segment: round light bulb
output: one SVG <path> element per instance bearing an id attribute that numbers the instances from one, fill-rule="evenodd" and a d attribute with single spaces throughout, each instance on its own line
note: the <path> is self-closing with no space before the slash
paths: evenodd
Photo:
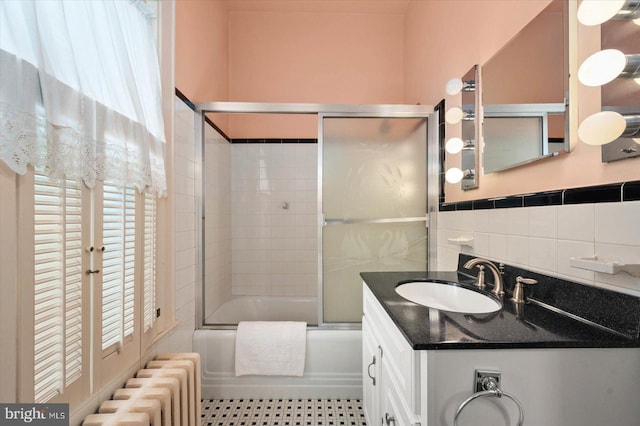
<path id="1" fill-rule="evenodd" d="M 594 114 L 586 118 L 580 125 L 578 129 L 578 135 L 580 140 L 586 144 L 591 145 L 603 145 L 614 141 L 624 133 L 627 124 L 625 119 L 620 113 L 613 111 L 603 111 Z"/>
<path id="2" fill-rule="evenodd" d="M 624 69 L 627 64 L 627 60 L 624 53 L 615 49 L 607 49 L 598 52 L 592 55 L 583 62 L 579 69 L 578 76 L 580 82 L 587 86 L 594 87 L 603 85 L 617 78 Z"/>
<path id="3" fill-rule="evenodd" d="M 445 147 L 446 152 L 450 153 L 451 154 L 455 154 L 460 153 L 464 145 L 464 141 L 462 139 L 455 137 L 453 137 L 446 142 Z"/>
<path id="4" fill-rule="evenodd" d="M 464 115 L 464 114 L 463 110 L 459 107 L 453 107 L 446 111 L 445 118 L 446 122 L 450 124 L 455 124 L 461 121 Z"/>
<path id="5" fill-rule="evenodd" d="M 451 95 L 455 95 L 459 93 L 463 89 L 464 85 L 462 79 L 458 78 L 453 78 L 446 83 L 446 85 L 445 89 L 447 94 Z"/>
<path id="6" fill-rule="evenodd" d="M 459 183 L 462 179 L 464 174 L 463 173 L 461 169 L 457 168 L 454 167 L 447 170 L 445 174 L 445 178 L 448 183 L 454 184 Z"/>
<path id="7" fill-rule="evenodd" d="M 594 26 L 602 24 L 615 16 L 625 4 L 625 0 L 583 0 L 578 9 L 577 16 L 580 23 L 587 26 Z"/>

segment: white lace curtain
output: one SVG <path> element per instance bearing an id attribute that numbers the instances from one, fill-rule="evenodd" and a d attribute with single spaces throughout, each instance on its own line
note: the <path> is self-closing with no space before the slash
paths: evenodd
<path id="1" fill-rule="evenodd" d="M 137 1 L 107 0 L 1 0 L 0 5 L 0 158 L 16 173 L 25 174 L 28 165 L 41 166 L 50 177 L 82 180 L 88 187 L 93 187 L 96 180 L 108 180 L 135 185 L 140 191 L 152 191 L 159 195 L 167 193 L 164 160 L 164 135 L 159 68 L 150 15 L 146 5 Z"/>

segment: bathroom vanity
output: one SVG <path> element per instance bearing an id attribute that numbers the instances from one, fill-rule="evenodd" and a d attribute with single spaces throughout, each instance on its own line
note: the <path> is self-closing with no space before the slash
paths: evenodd
<path id="1" fill-rule="evenodd" d="M 542 303 L 514 304 L 509 299 L 514 284 L 506 281 L 507 289 L 501 310 L 486 314 L 464 314 L 430 308 L 405 300 L 394 289 L 401 282 L 433 279 L 471 284 L 474 280 L 457 272 L 363 272 L 363 385 L 364 407 L 367 424 L 405 426 L 452 426 L 457 408 L 476 391 L 476 370 L 500 374 L 499 388 L 523 403 L 525 425 L 590 426 L 636 426 L 640 417 L 640 341 L 632 326 L 640 327 L 634 314 L 618 323 L 613 318 L 606 328 L 593 319 L 579 321 L 575 315 Z M 518 421 L 519 411 L 517 403 L 505 397 L 479 397 L 469 402 L 459 414 L 457 425 L 515 425 Z M 618 314 L 626 315 L 625 309 L 636 310 L 636 298 L 623 294 Z M 537 299 L 544 299 L 549 291 L 542 285 Z"/>

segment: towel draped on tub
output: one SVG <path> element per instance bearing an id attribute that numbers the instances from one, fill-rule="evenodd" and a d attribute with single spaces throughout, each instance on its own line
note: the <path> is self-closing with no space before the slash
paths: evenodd
<path id="1" fill-rule="evenodd" d="M 303 376 L 306 350 L 306 322 L 274 321 L 249 321 L 239 323 L 236 336 L 235 369 L 236 376 L 247 375 L 292 376 Z"/>

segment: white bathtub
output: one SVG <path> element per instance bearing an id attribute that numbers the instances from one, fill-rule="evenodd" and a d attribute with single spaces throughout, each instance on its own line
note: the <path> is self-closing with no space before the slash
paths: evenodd
<path id="1" fill-rule="evenodd" d="M 317 324 L 318 310 L 317 297 L 292 297 L 270 296 L 235 296 L 222 305 L 206 319 L 206 325 L 225 324 L 236 324 L 240 321 L 303 321 L 309 324 Z"/>
<path id="2" fill-rule="evenodd" d="M 362 343 L 360 330 L 348 330 L 307 327 L 307 343 L 304 375 L 300 377 L 258 376 L 235 376 L 235 329 L 201 329 L 194 332 L 193 349 L 200 354 L 202 362 L 202 398 L 207 399 L 234 398 L 362 398 Z M 273 298 L 278 300 L 257 301 L 254 299 L 271 299 L 267 297 L 244 297 L 232 299 L 230 307 L 224 305 L 215 313 L 228 311 L 234 315 L 239 312 L 253 312 L 256 305 L 264 308 L 272 302 L 278 307 L 270 312 L 277 313 L 276 318 L 283 320 L 302 320 L 282 315 L 288 304 L 281 298 Z M 218 323 L 230 324 L 238 322 L 235 317 L 222 318 L 217 316 Z M 262 316 L 256 320 L 276 320 Z M 241 320 L 253 319 L 242 315 Z M 313 314 L 317 310 L 314 303 Z"/>

